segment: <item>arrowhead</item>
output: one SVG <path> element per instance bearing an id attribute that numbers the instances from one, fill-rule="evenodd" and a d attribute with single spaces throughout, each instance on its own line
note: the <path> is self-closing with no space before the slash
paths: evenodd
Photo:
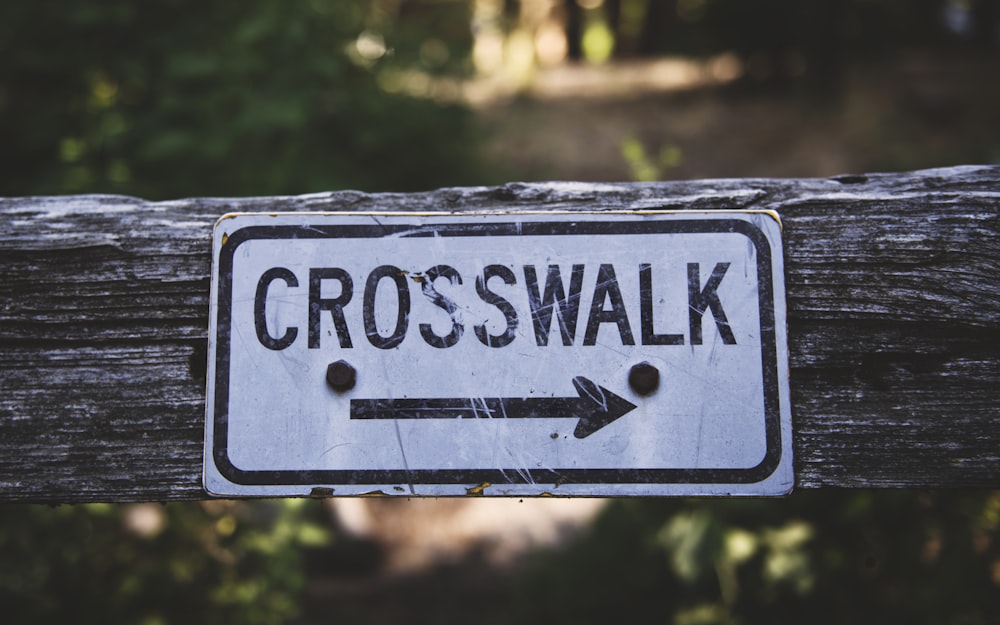
<path id="1" fill-rule="evenodd" d="M 583 377 L 577 376 L 572 381 L 574 386 L 586 406 L 588 412 L 581 417 L 574 431 L 574 437 L 583 439 L 620 418 L 638 406 Z"/>

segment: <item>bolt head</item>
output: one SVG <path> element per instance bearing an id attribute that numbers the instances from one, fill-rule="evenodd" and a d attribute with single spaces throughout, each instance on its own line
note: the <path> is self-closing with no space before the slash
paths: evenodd
<path id="1" fill-rule="evenodd" d="M 649 395 L 656 391 L 659 385 L 660 377 L 658 369 L 646 361 L 633 366 L 629 373 L 628 381 L 631 388 L 640 395 Z"/>
<path id="2" fill-rule="evenodd" d="M 326 375 L 326 379 L 329 386 L 334 390 L 340 392 L 344 392 L 354 388 L 356 381 L 356 372 L 355 368 L 344 360 L 340 360 L 329 364 Z"/>

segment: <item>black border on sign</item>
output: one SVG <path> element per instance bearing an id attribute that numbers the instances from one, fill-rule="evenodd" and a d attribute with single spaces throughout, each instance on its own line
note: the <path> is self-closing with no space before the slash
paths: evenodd
<path id="1" fill-rule="evenodd" d="M 571 213 L 561 222 L 533 221 L 530 215 L 514 221 L 475 223 L 447 223 L 446 218 L 428 218 L 431 223 L 416 226 L 412 224 L 248 226 L 235 231 L 222 243 L 218 260 L 218 297 L 212 457 L 220 474 L 233 483 L 248 486 L 312 486 L 418 484 L 422 485 L 515 484 L 749 484 L 763 481 L 778 468 L 782 455 L 779 393 L 771 247 L 764 233 L 750 222 L 737 219 L 696 219 L 680 218 L 658 219 L 654 216 L 616 221 L 575 221 Z M 408 237 L 627 235 L 632 234 L 709 234 L 734 233 L 745 235 L 756 248 L 764 399 L 766 451 L 761 463 L 751 468 L 589 469 L 489 469 L 243 470 L 231 463 L 228 453 L 229 386 L 233 264 L 236 250 L 245 241 L 260 239 L 322 239 Z"/>

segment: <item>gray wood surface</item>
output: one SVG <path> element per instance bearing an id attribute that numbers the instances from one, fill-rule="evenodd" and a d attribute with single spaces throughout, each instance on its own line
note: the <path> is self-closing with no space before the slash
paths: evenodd
<path id="1" fill-rule="evenodd" d="M 232 211 L 515 211 L 531 209 L 690 209 L 749 208 L 777 210 L 784 228 L 797 487 L 1000 487 L 1000 168 L 971 166 L 907 173 L 796 180 L 743 179 L 637 184 L 546 183 L 448 189 L 416 194 L 329 193 L 279 198 L 193 199 L 153 203 L 127 197 L 87 196 L 0 199 L 0 501 L 162 501 L 204 498 L 201 479 L 211 228 L 217 217 Z"/>

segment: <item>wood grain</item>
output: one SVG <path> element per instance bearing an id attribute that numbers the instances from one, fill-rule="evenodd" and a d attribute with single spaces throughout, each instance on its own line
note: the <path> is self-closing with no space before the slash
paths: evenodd
<path id="1" fill-rule="evenodd" d="M 547 183 L 447 189 L 418 194 L 368 194 L 350 191 L 281 198 L 195 199 L 153 203 L 127 197 L 87 196 L 0 199 L 0 501 L 161 501 L 205 498 L 201 480 L 211 227 L 219 215 L 238 211 L 475 211 L 757 208 L 778 211 L 784 228 L 797 487 L 1000 487 L 1000 168 L 971 166 L 906 173 L 796 180 L 742 179 L 636 184 Z"/>

